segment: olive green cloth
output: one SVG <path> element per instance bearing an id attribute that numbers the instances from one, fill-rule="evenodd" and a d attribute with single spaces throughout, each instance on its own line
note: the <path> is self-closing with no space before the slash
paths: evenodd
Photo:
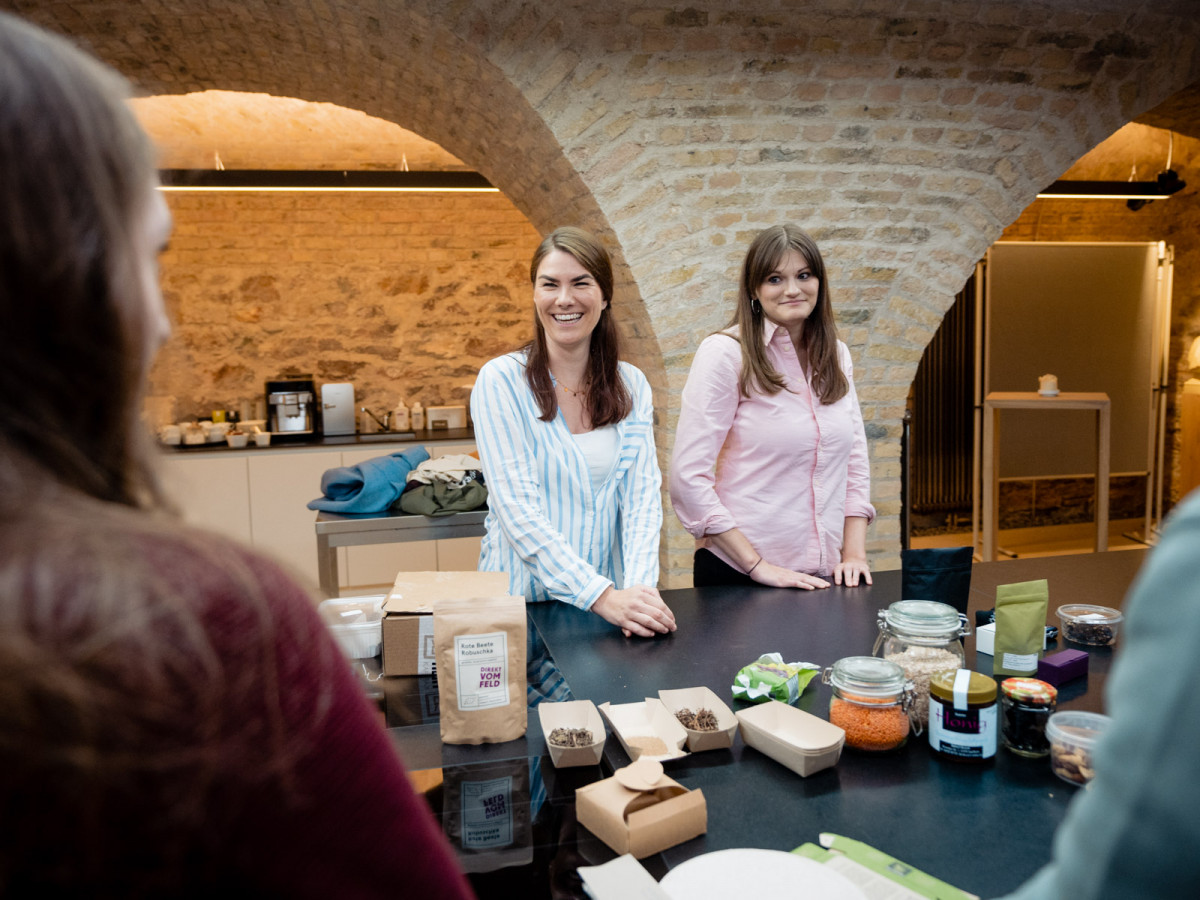
<path id="1" fill-rule="evenodd" d="M 435 517 L 450 515 L 454 513 L 475 510 L 485 505 L 487 500 L 487 488 L 479 482 L 470 482 L 461 486 L 438 482 L 410 488 L 401 495 L 398 505 L 404 512 Z"/>

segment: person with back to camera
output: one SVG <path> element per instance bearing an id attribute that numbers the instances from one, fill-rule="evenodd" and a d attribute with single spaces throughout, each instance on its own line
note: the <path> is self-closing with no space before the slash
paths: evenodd
<path id="1" fill-rule="evenodd" d="M 490 360 L 480 370 L 471 398 L 472 417 L 490 497 L 479 569 L 508 572 L 511 591 L 530 602 L 561 601 L 594 612 L 629 635 L 647 637 L 675 630 L 674 617 L 657 590 L 659 537 L 662 523 L 661 478 L 654 445 L 652 396 L 647 381 L 638 368 L 619 360 L 618 336 L 612 310 L 613 278 L 609 254 L 594 236 L 578 228 L 563 227 L 546 236 L 533 255 L 530 272 L 533 289 L 534 338 L 524 349 Z M 530 649 L 531 683 L 541 685 L 547 696 L 563 696 L 537 669 L 546 660 L 543 646 Z"/>
<path id="2" fill-rule="evenodd" d="M 669 477 L 670 496 L 681 523 L 697 540 L 694 567 L 694 585 L 751 584 L 809 589 L 828 587 L 830 577 L 838 584 L 872 583 L 865 551 L 866 529 L 876 513 L 869 499 L 869 469 L 863 421 L 854 388 L 849 350 L 837 337 L 823 260 L 815 241 L 797 226 L 786 224 L 765 229 L 752 242 L 743 263 L 734 317 L 725 329 L 704 339 L 696 352 L 682 396 Z"/>
<path id="3" fill-rule="evenodd" d="M 235 887 L 255 896 L 469 898 L 472 893 L 426 804 L 413 791 L 391 741 L 308 595 L 274 563 L 223 539 L 187 528 L 165 510 L 152 463 L 155 451 L 140 422 L 141 399 L 151 358 L 169 331 L 155 266 L 171 229 L 148 142 L 125 103 L 127 85 L 118 75 L 63 41 L 0 12 L 0 313 L 5 353 L 0 384 L 0 896 L 208 896 Z"/>
<path id="4" fill-rule="evenodd" d="M 1200 653 L 1200 555 L 1200 491 L 1193 491 L 1169 516 L 1157 546 L 1151 549 L 1123 605 L 1125 620 L 1104 697 L 1111 722 L 1096 742 L 1092 758 L 1095 775 L 1086 788 L 1077 790 L 1054 837 L 1051 862 L 1004 900 L 1178 900 L 1200 894 L 1200 861 L 1195 850 L 1200 844 L 1200 695 Z"/>

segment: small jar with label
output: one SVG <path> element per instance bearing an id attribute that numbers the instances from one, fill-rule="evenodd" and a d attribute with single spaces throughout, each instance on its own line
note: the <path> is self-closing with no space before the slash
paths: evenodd
<path id="1" fill-rule="evenodd" d="M 879 658 L 858 656 L 844 658 L 824 670 L 822 679 L 834 689 L 830 704 L 830 722 L 846 731 L 845 746 L 861 751 L 878 752 L 894 750 L 904 745 L 910 730 L 909 712 L 913 697 L 913 686 L 899 665 Z"/>
<path id="2" fill-rule="evenodd" d="M 994 679 L 981 673 L 962 668 L 955 670 L 935 673 L 930 680 L 929 719 L 929 744 L 935 756 L 944 760 L 976 764 L 993 762 L 996 754 L 998 742 L 997 688 Z"/>
<path id="3" fill-rule="evenodd" d="M 1017 755 L 1032 758 L 1046 757 L 1050 752 L 1050 744 L 1045 729 L 1050 716 L 1055 712 L 1057 695 L 1056 687 L 1038 679 L 1014 677 L 1001 682 L 1001 730 L 1004 746 Z"/>
<path id="4" fill-rule="evenodd" d="M 954 607 L 939 602 L 923 600 L 897 601 L 878 613 L 879 634 L 873 650 L 874 654 L 901 666 L 914 688 L 913 721 L 916 733 L 920 734 L 927 720 L 930 677 L 936 672 L 959 669 L 964 663 L 964 652 L 961 638 L 970 631 Z"/>

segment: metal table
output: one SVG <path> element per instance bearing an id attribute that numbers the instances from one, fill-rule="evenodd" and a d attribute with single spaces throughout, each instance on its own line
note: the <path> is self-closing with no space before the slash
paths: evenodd
<path id="1" fill-rule="evenodd" d="M 317 546 L 319 587 L 327 597 L 337 597 L 339 592 L 339 572 L 337 548 L 350 546 L 484 536 L 486 532 L 484 525 L 487 512 L 487 508 L 437 517 L 422 516 L 399 511 L 365 514 L 342 514 L 327 512 L 318 512 L 315 523 Z"/>

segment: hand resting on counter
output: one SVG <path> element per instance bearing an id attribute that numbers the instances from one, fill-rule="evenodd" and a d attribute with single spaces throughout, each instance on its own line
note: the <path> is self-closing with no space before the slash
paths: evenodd
<path id="1" fill-rule="evenodd" d="M 662 599 L 656 588 L 643 585 L 637 585 L 620 590 L 610 586 L 593 603 L 591 610 L 612 624 L 621 628 L 625 636 L 653 637 L 656 633 L 665 634 L 677 630 L 674 615 Z"/>

